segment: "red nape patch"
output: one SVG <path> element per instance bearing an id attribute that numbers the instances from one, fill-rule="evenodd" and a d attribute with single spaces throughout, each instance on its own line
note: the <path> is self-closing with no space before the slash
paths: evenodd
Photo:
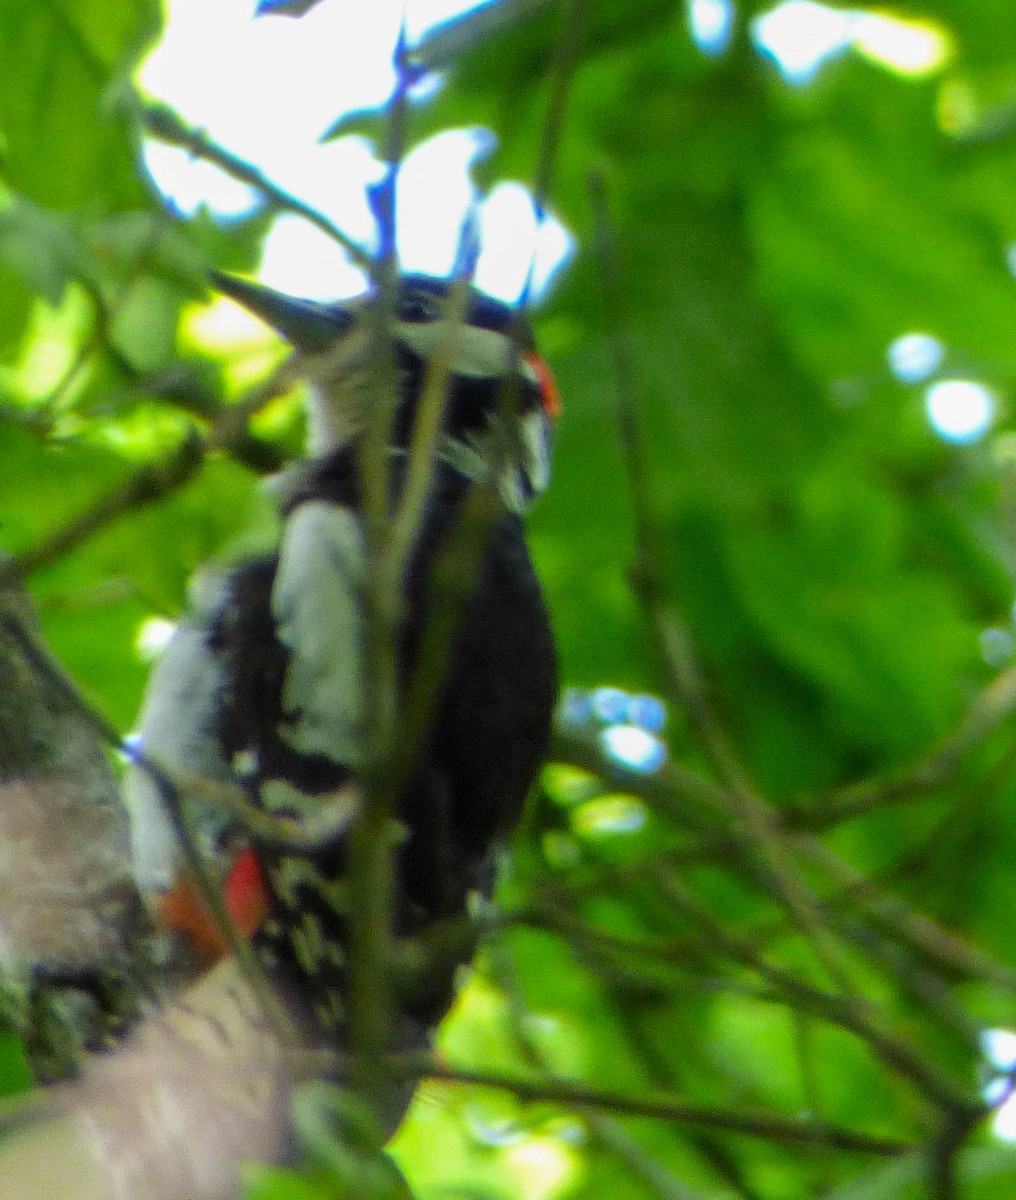
<path id="1" fill-rule="evenodd" d="M 158 899 L 158 911 L 161 924 L 167 929 L 183 934 L 188 940 L 195 955 L 205 963 L 211 964 L 226 956 L 229 948 L 192 877 L 186 876 Z M 222 896 L 227 913 L 238 933 L 245 938 L 252 936 L 268 912 L 268 896 L 261 869 L 253 850 L 245 849 L 237 858 L 224 880 Z"/>
<path id="2" fill-rule="evenodd" d="M 560 393 L 555 379 L 549 367 L 544 359 L 534 352 L 526 352 L 524 357 L 536 375 L 540 389 L 545 413 L 550 419 L 556 419 L 560 416 L 562 405 Z"/>

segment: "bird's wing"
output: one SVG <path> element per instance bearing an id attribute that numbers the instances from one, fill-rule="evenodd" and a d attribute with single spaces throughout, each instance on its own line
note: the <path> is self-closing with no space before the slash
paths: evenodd
<path id="1" fill-rule="evenodd" d="M 353 510 L 320 501 L 300 504 L 286 521 L 271 601 L 277 639 L 289 653 L 283 695 L 284 720 L 279 735 L 296 752 L 311 756 L 322 756 L 355 773 L 362 760 L 365 549 L 361 524 Z"/>
<path id="2" fill-rule="evenodd" d="M 227 783 L 235 777 L 216 736 L 220 683 L 219 667 L 209 639 L 214 612 L 210 610 L 183 618 L 150 678 L 139 720 L 138 733 L 142 755 L 172 771 L 184 771 Z M 132 846 L 137 883 L 148 894 L 171 886 L 176 876 L 179 856 L 171 822 L 156 784 L 142 767 L 134 763 L 127 772 L 126 793 L 131 818 Z M 220 823 L 226 816 L 215 814 Z"/>

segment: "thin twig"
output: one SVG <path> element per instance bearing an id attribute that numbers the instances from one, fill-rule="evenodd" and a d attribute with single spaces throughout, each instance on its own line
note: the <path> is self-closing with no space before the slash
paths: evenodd
<path id="1" fill-rule="evenodd" d="M 898 1034 L 884 1027 L 881 1016 L 870 1003 L 815 988 L 784 968 L 776 966 L 765 959 L 755 943 L 737 934 L 715 917 L 681 880 L 672 874 L 656 871 L 654 875 L 657 885 L 668 898 L 706 931 L 719 950 L 750 968 L 793 1000 L 796 1006 L 856 1035 L 883 1064 L 905 1079 L 940 1109 L 982 1115 L 987 1110 L 983 1102 L 964 1092 L 948 1077 L 929 1062 L 926 1055 Z"/>
<path id="2" fill-rule="evenodd" d="M 34 412 L 37 428 L 50 430 L 57 420 L 65 396 L 69 394 L 77 378 L 86 367 L 93 354 L 102 351 L 118 371 L 130 379 L 137 380 L 141 374 L 121 349 L 111 332 L 116 313 L 136 280 L 136 273 L 150 266 L 166 228 L 165 214 L 159 213 L 141 243 L 131 256 L 131 271 L 121 275 L 110 290 L 100 286 L 88 270 L 79 270 L 74 279 L 87 296 L 92 307 L 90 324 L 76 347 L 72 360 L 48 393 L 37 401 Z"/>
<path id="3" fill-rule="evenodd" d="M 915 1147 L 905 1142 L 849 1129 L 833 1124 L 761 1112 L 738 1113 L 687 1103 L 669 1094 L 650 1092 L 640 1095 L 621 1093 L 559 1078 L 491 1071 L 449 1066 L 426 1054 L 391 1056 L 388 1066 L 400 1075 L 410 1078 L 426 1078 L 505 1090 L 525 1100 L 551 1102 L 582 1108 L 591 1107 L 624 1115 L 641 1116 L 720 1129 L 786 1144 L 830 1146 L 834 1148 L 879 1156 L 894 1157 L 910 1152 Z"/>
<path id="4" fill-rule="evenodd" d="M 199 844 L 186 813 L 182 797 L 175 789 L 172 782 L 141 756 L 136 759 L 156 786 L 164 807 L 170 817 L 174 832 L 188 870 L 196 883 L 202 899 L 256 997 L 263 1013 L 283 1046 L 298 1047 L 301 1040 L 297 1030 L 249 942 L 238 933 L 227 911 L 222 891 L 210 874 Z"/>
<path id="5" fill-rule="evenodd" d="M 416 409 L 406 468 L 406 478 L 393 521 L 390 552 L 392 577 L 401 585 L 406 575 L 410 555 L 430 496 L 439 443 L 449 377 L 459 338 L 465 322 L 472 278 L 472 271 L 456 277 L 445 302 L 443 316 L 443 329 L 433 352 L 427 362 L 425 383 Z M 468 223 L 464 223 L 462 234 L 467 237 Z"/>
<path id="6" fill-rule="evenodd" d="M 184 486 L 197 474 L 208 452 L 218 450 L 243 453 L 248 433 L 247 424 L 252 417 L 294 381 L 294 366 L 288 359 L 237 403 L 222 408 L 203 438 L 192 426 L 177 449 L 161 461 L 146 464 L 135 471 L 124 481 L 30 548 L 0 563 L 0 587 L 12 580 L 21 580 L 50 565 L 116 521 L 147 504 L 160 500 Z"/>
<path id="7" fill-rule="evenodd" d="M 984 1057 L 980 1044 L 981 1027 L 954 999 L 944 978 L 927 967 L 913 960 L 913 956 L 885 935 L 871 929 L 855 918 L 840 917 L 837 922 L 846 937 L 863 950 L 870 962 L 878 964 L 895 983 L 901 996 L 909 997 L 948 1030 L 958 1049 L 965 1051 L 972 1063 L 977 1063 Z"/>
<path id="8" fill-rule="evenodd" d="M 404 25 L 395 52 L 396 85 L 387 110 L 384 178 L 369 192 L 380 248 L 370 267 L 374 299 L 365 312 L 370 331 L 373 412 L 358 446 L 366 556 L 366 606 L 362 688 L 365 700 L 363 761 L 360 771 L 364 804 L 352 828 L 349 846 L 349 874 L 351 894 L 349 997 L 351 1043 L 353 1051 L 351 1082 L 359 1098 L 375 1113 L 383 1111 L 387 1087 L 382 1063 L 394 1030 L 392 977 L 394 884 L 392 856 L 396 842 L 392 820 L 396 783 L 392 765 L 399 724 L 397 650 L 403 603 L 401 581 L 391 574 L 391 443 L 398 398 L 398 377 L 392 330 L 397 303 L 396 190 L 406 135 L 407 100 L 412 74 L 406 60 Z"/>
<path id="9" fill-rule="evenodd" d="M 417 71 L 409 60 L 403 31 L 395 56 L 398 82 L 388 108 L 384 178 L 371 195 L 378 231 L 379 254 L 371 268 L 376 300 L 369 310 L 374 327 L 377 410 L 363 440 L 361 453 L 368 566 L 365 674 L 369 685 L 364 813 L 354 828 L 350 854 L 351 884 L 355 900 L 351 936 L 351 1015 L 355 1046 L 363 1064 L 355 1075 L 362 1095 L 368 1099 L 377 1076 L 388 1030 L 390 911 L 391 842 L 387 835 L 393 806 L 429 722 L 458 626 L 474 584 L 490 532 L 505 510 L 495 488 L 479 480 L 466 497 L 455 532 L 439 552 L 427 582 L 440 598 L 423 634 L 400 718 L 397 712 L 396 635 L 401 617 L 405 567 L 426 507 L 447 368 L 432 356 L 409 461 L 409 478 L 392 525 L 390 437 L 398 394 L 391 329 L 396 297 L 395 192 L 406 135 L 407 93 Z M 543 139 L 537 169 L 541 209 L 560 132 L 565 92 L 572 73 L 574 54 L 562 53 L 563 66 Z M 437 348 L 450 356 L 458 305 L 464 306 L 470 271 L 454 285 L 449 302 L 449 346 Z M 515 370 L 502 393 L 502 407 L 511 408 L 520 377 Z"/>
<path id="10" fill-rule="evenodd" d="M 533 201 L 538 224 L 543 218 L 548 197 L 551 195 L 558 148 L 561 140 L 567 106 L 579 61 L 586 18 L 587 0 L 569 0 L 564 9 L 562 24 L 555 47 L 551 92 L 542 128 L 533 187 Z"/>
<path id="11" fill-rule="evenodd" d="M 792 847 L 826 873 L 842 894 L 822 900 L 822 911 L 848 900 L 862 909 L 865 914 L 948 973 L 983 980 L 1016 993 L 1016 971 L 915 910 L 895 896 L 885 891 L 814 836 L 804 833 L 792 833 Z M 667 763 L 653 775 L 643 775 L 615 761 L 606 759 L 595 740 L 572 731 L 558 730 L 553 741 L 551 759 L 573 764 L 614 782 L 681 825 L 712 840 L 713 851 L 731 844 L 729 835 L 717 840 L 718 823 L 729 802 L 727 790 L 674 763 Z"/>
<path id="12" fill-rule="evenodd" d="M 290 354 L 262 380 L 252 386 L 237 401 L 221 406 L 216 412 L 206 435 L 206 447 L 209 451 L 222 450 L 235 455 L 238 447 L 244 446 L 250 435 L 249 422 L 270 403 L 294 385 L 300 377 L 300 364 L 298 356 Z"/>
<path id="13" fill-rule="evenodd" d="M 897 897 L 883 891 L 870 879 L 837 855 L 818 839 L 807 835 L 799 835 L 794 839 L 797 849 L 822 868 L 843 890 L 845 895 L 885 928 L 936 963 L 943 970 L 969 978 L 989 981 L 1012 992 L 1016 992 L 1016 971 L 963 940 L 913 909 Z"/>
<path id="14" fill-rule="evenodd" d="M 822 1069 L 825 1064 L 815 1036 L 817 1022 L 812 1014 L 795 1009 L 791 1015 L 795 1053 L 800 1081 L 804 1112 L 817 1119 L 821 1117 L 825 1107 L 822 1086 Z M 813 1188 L 816 1194 L 831 1186 L 835 1175 L 835 1161 L 832 1147 L 826 1146 L 816 1158 L 816 1165 L 824 1178 L 826 1187 Z"/>
<path id="15" fill-rule="evenodd" d="M 631 1136 L 619 1121 L 610 1116 L 587 1108 L 582 1113 L 596 1139 L 617 1157 L 633 1177 L 643 1184 L 649 1194 L 660 1200 L 709 1200 L 705 1194 L 689 1187 L 675 1176 L 660 1160 L 649 1153 Z"/>
<path id="16" fill-rule="evenodd" d="M 22 579 L 43 567 L 48 566 L 122 516 L 166 495 L 187 483 L 197 472 L 203 461 L 203 446 L 200 438 L 192 430 L 176 450 L 160 463 L 146 465 L 135 472 L 126 480 L 30 549 L 12 557 L 0 567 L 0 585 L 13 579 Z"/>
<path id="17" fill-rule="evenodd" d="M 168 106 L 161 104 L 146 104 L 140 110 L 141 121 L 151 135 L 168 144 L 180 146 L 196 157 L 213 163 L 231 176 L 260 192 L 274 209 L 290 212 L 305 219 L 339 244 L 358 266 L 367 266 L 371 260 L 369 253 L 321 212 L 286 191 L 267 178 L 262 171 L 212 140 L 205 132 L 189 126 Z"/>
<path id="18" fill-rule="evenodd" d="M 475 482 L 473 491 L 483 495 L 467 497 L 456 531 L 431 565 L 427 583 L 441 599 L 430 616 L 417 651 L 415 669 L 404 699 L 399 741 L 393 761 L 395 785 L 401 787 L 418 755 L 447 669 L 449 652 L 473 586 L 490 529 L 504 508 L 485 480 Z M 405 483 L 394 516 L 390 549 L 390 586 L 403 586 L 431 492 L 450 372 L 456 343 L 465 320 L 476 260 L 472 211 L 463 222 L 457 254 L 458 269 L 445 303 L 444 315 L 445 329 L 428 361 L 423 391 L 417 406 L 406 468 Z M 446 562 L 452 562 L 452 570 L 445 570 Z"/>
<path id="19" fill-rule="evenodd" d="M 660 1163 L 650 1157 L 614 1118 L 592 1108 L 578 1109 L 590 1130 L 603 1145 L 614 1153 L 661 1200 L 696 1200 L 696 1193 L 691 1192 Z M 492 941 L 487 957 L 500 987 L 507 997 L 513 1035 L 527 1065 L 547 1073 L 552 1068 L 532 1034 L 527 1021 L 523 987 L 506 938 L 500 937 Z M 745 1185 L 727 1149 L 711 1130 L 689 1130 L 689 1142 L 703 1155 L 726 1182 L 733 1184 L 747 1200 L 757 1200 Z M 626 1027 L 627 1037 L 635 1043 L 649 1076 L 650 1086 L 660 1087 L 662 1082 L 674 1082 L 672 1073 L 657 1068 L 657 1056 L 648 1039 L 639 1037 L 631 1002 L 618 1005 L 619 1018 Z"/>
<path id="20" fill-rule="evenodd" d="M 617 412 L 619 439 L 624 454 L 635 515 L 635 560 L 632 570 L 633 585 L 654 633 L 671 691 L 688 715 L 706 755 L 727 789 L 722 794 L 729 806 L 733 832 L 745 861 L 757 865 L 756 878 L 790 914 L 829 976 L 846 995 L 854 992 L 843 953 L 821 921 L 818 902 L 800 879 L 780 834 L 777 811 L 757 795 L 725 729 L 714 711 L 687 625 L 666 593 L 663 577 L 663 541 L 650 490 L 650 478 L 638 418 L 638 384 L 622 301 L 623 287 L 619 255 L 607 206 L 605 181 L 601 173 L 593 173 L 589 184 L 604 302 L 617 382 Z"/>
<path id="21" fill-rule="evenodd" d="M 432 566 L 428 584 L 440 600 L 424 634 L 406 701 L 400 771 L 405 770 L 424 734 L 447 663 L 447 657 L 467 601 L 472 591 L 490 532 L 506 510 L 494 482 L 514 448 L 506 438 L 499 438 L 490 480 L 476 481 L 463 506 L 456 529 Z M 570 0 L 555 53 L 552 92 L 544 122 L 534 174 L 533 202 L 538 222 L 546 209 L 568 98 L 578 60 L 586 0 Z M 532 261 L 511 333 L 513 370 L 509 372 L 498 403 L 502 427 L 509 430 L 520 378 L 518 367 L 525 310 L 531 284 L 533 265 Z M 474 264 L 465 227 L 459 250 L 460 265 L 465 256 L 471 276 Z M 408 544 L 409 517 L 399 542 Z M 454 296 L 448 304 L 454 315 Z"/>
<path id="22" fill-rule="evenodd" d="M 673 820 L 676 825 L 702 835 L 718 837 L 724 832 L 731 802 L 727 789 L 711 780 L 672 761 L 668 761 L 652 774 L 639 773 L 621 762 L 605 757 L 600 743 L 594 736 L 558 725 L 554 732 L 548 756 L 550 761 L 568 763 L 621 786 Z"/>
<path id="23" fill-rule="evenodd" d="M 972 1133 L 977 1122 L 981 1115 L 960 1109 L 943 1111 L 940 1129 L 928 1149 L 926 1160 L 928 1184 L 928 1200 L 960 1200 L 956 1174 L 957 1156 Z"/>
<path id="24" fill-rule="evenodd" d="M 943 1108 L 965 1114 L 975 1121 L 985 1114 L 988 1107 L 959 1091 L 944 1075 L 924 1063 L 923 1055 L 896 1035 L 884 1030 L 873 1018 L 834 993 L 821 992 L 763 958 L 753 939 L 727 930 L 698 900 L 669 880 L 659 888 L 675 906 L 689 914 L 702 926 L 705 936 L 699 950 L 718 951 L 756 972 L 772 986 L 767 989 L 748 986 L 734 978 L 717 980 L 716 987 L 738 991 L 761 1002 L 788 1007 L 798 1020 L 810 1015 L 844 1028 L 869 1045 L 878 1059 L 911 1082 Z M 600 954 L 628 956 L 643 964 L 642 972 L 635 971 L 630 983 L 646 982 L 645 964 L 648 959 L 675 968 L 693 969 L 686 943 L 631 938 L 590 927 L 563 916 L 547 918 L 541 911 L 505 914 L 506 918 L 557 933 L 574 945 Z M 945 1012 L 937 996 L 933 1005 L 922 989 L 913 988 L 915 994 L 941 1017 L 971 1051 L 974 1047 L 971 1041 L 972 1025 L 951 1007 Z M 665 980 L 655 972 L 649 977 L 656 986 L 665 986 Z M 597 973 L 609 977 L 611 969 L 600 966 Z M 700 972 L 695 979 L 700 985 L 704 978 Z"/>
<path id="25" fill-rule="evenodd" d="M 839 790 L 805 807 L 799 807 L 788 814 L 788 821 L 795 827 L 820 831 L 887 806 L 930 795 L 948 783 L 965 755 L 982 743 L 985 738 L 1016 712 L 1016 666 L 1006 669 L 981 691 L 955 730 L 939 748 L 900 774 L 883 781 L 864 781 Z"/>
<path id="26" fill-rule="evenodd" d="M 94 729 L 101 740 L 149 776 L 161 793 L 169 793 L 174 804 L 182 806 L 183 800 L 196 800 L 231 816 L 262 846 L 304 854 L 315 853 L 332 844 L 344 833 L 359 804 L 358 790 L 354 784 L 347 784 L 335 792 L 322 795 L 312 811 L 295 816 L 273 814 L 251 803 L 242 787 L 186 770 L 173 768 L 140 748 L 126 744 L 119 732 L 97 707 L 89 702 L 59 664 L 19 620 L 10 614 L 0 614 L 0 628 L 19 648 L 38 676 L 51 684 L 68 704 Z"/>
<path id="27" fill-rule="evenodd" d="M 149 774 L 158 773 L 181 798 L 195 800 L 229 815 L 257 842 L 260 848 L 299 854 L 314 854 L 335 843 L 347 830 L 353 815 L 359 809 L 359 794 L 355 784 L 346 784 L 336 791 L 316 796 L 313 808 L 298 815 L 276 815 L 252 803 L 241 787 L 191 772 L 169 768 L 157 758 L 130 748 L 126 753 L 139 768 Z"/>

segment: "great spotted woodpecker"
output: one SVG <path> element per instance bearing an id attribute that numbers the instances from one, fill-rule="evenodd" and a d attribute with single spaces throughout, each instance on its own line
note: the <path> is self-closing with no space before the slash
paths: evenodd
<path id="1" fill-rule="evenodd" d="M 288 471 L 279 484 L 281 530 L 275 548 L 199 580 L 187 613 L 152 675 L 139 726 L 144 753 L 167 768 L 242 787 L 255 805 L 276 813 L 311 813 L 355 781 L 362 761 L 366 678 L 364 644 L 366 558 L 359 450 L 376 392 L 376 347 L 380 300 L 370 295 L 337 307 L 296 300 L 232 277 L 218 276 L 216 285 L 276 328 L 293 344 L 312 391 L 309 456 Z M 425 624 L 434 611 L 430 567 L 454 530 L 469 491 L 482 479 L 500 490 L 504 510 L 491 526 L 458 625 L 428 727 L 393 814 L 404 831 L 394 856 L 396 934 L 408 934 L 463 911 L 470 892 L 488 885 L 491 847 L 512 828 L 544 754 L 556 695 L 556 659 L 548 617 L 523 536 L 522 513 L 547 484 L 551 426 L 559 404 L 552 376 L 535 351 L 531 333 L 510 308 L 472 289 L 456 336 L 444 398 L 442 432 L 427 499 L 403 579 L 396 668 L 403 688 L 408 688 Z M 226 854 L 225 904 L 244 932 L 253 932 L 275 966 L 305 990 L 324 1026 L 342 1025 L 348 890 L 343 885 L 347 838 L 341 830 L 313 852 L 298 854 L 261 844 L 222 810 L 199 819 L 214 855 Z M 389 322 L 398 387 L 390 450 L 392 504 L 397 503 L 429 360 L 448 331 L 449 284 L 443 280 L 408 275 L 400 280 Z M 216 950 L 215 935 L 177 884 L 179 857 L 170 821 L 148 775 L 134 768 L 130 782 L 137 874 L 143 891 L 161 897 L 164 918 Z M 451 997 L 448 988 L 420 1014 L 431 1023 Z"/>

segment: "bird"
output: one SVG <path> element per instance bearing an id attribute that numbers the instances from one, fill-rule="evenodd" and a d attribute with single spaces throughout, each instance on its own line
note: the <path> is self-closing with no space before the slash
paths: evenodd
<path id="1" fill-rule="evenodd" d="M 394 935 L 410 936 L 468 911 L 473 894 L 490 892 L 492 853 L 516 825 L 546 752 L 557 695 L 558 666 L 549 615 L 525 539 L 523 517 L 548 484 L 552 434 L 561 403 L 551 371 L 536 350 L 530 326 L 515 309 L 477 290 L 429 276 L 402 274 L 389 297 L 377 287 L 348 302 L 328 304 L 291 297 L 237 276 L 215 273 L 213 286 L 271 325 L 291 344 L 310 395 L 307 453 L 272 483 L 279 512 L 279 535 L 268 549 L 197 576 L 187 610 L 150 678 L 134 743 L 143 757 L 169 773 L 242 789 L 251 804 L 275 816 L 308 816 L 347 800 L 354 820 L 357 779 L 364 762 L 364 724 L 371 684 L 365 660 L 365 581 L 369 566 L 361 450 L 376 411 L 379 339 L 386 338 L 395 393 L 387 455 L 391 511 L 402 498 L 430 362 L 443 346 L 451 344 L 440 431 L 421 513 L 400 580 L 395 662 L 399 703 L 406 704 L 427 628 L 442 600 L 432 582 L 433 566 L 453 537 L 470 495 L 480 486 L 501 497 L 496 516 L 487 526 L 423 735 L 416 746 L 392 811 L 400 833 L 393 853 Z M 274 971 L 305 996 L 323 1034 L 341 1039 L 347 1012 L 349 822 L 340 819 L 320 845 L 301 850 L 270 844 L 227 810 L 188 800 L 208 860 L 219 864 L 226 909 Z M 199 934 L 200 919 L 180 882 L 185 875 L 164 793 L 140 761 L 127 777 L 135 870 L 140 889 L 159 905 L 165 921 L 216 947 L 216 932 Z M 432 1028 L 453 1000 L 451 975 L 425 996 L 400 1001 L 410 1019 Z M 450 306 L 464 297 L 464 314 L 454 330 Z"/>

